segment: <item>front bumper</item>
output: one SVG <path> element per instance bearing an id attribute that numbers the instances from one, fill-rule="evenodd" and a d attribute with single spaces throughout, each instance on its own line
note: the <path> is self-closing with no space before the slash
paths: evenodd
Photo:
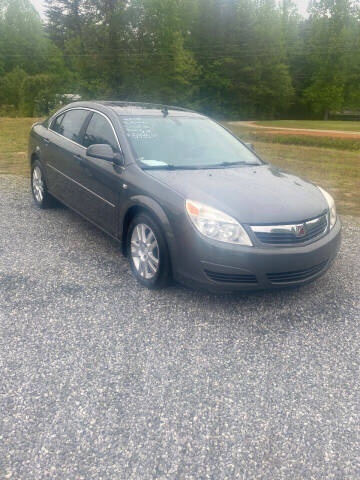
<path id="1" fill-rule="evenodd" d="M 332 230 L 316 241 L 307 245 L 284 247 L 263 246 L 246 247 L 216 242 L 202 238 L 196 232 L 188 233 L 179 248 L 181 260 L 178 264 L 174 273 L 175 279 L 187 285 L 195 286 L 217 292 L 228 291 L 262 290 L 300 285 L 310 282 L 324 274 L 330 266 L 340 248 L 341 238 L 341 223 L 339 218 Z"/>

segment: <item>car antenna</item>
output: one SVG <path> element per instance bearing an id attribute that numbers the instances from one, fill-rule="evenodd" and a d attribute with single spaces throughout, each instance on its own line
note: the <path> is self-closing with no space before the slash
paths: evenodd
<path id="1" fill-rule="evenodd" d="M 165 106 L 161 111 L 164 116 L 164 117 L 168 116 L 168 108 Z"/>

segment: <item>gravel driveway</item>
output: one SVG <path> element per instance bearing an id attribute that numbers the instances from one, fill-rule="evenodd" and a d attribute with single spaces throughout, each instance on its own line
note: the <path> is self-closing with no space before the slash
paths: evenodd
<path id="1" fill-rule="evenodd" d="M 133 278 L 117 244 L 101 232 L 64 207 L 46 211 L 35 209 L 24 179 L 2 176 L 0 180 L 0 367 L 0 478 L 23 479 L 216 479 L 360 479 L 360 220 L 344 218 L 344 240 L 338 259 L 325 277 L 301 289 L 235 296 L 218 296 L 174 286 L 164 291 L 150 292 L 140 287 Z"/>

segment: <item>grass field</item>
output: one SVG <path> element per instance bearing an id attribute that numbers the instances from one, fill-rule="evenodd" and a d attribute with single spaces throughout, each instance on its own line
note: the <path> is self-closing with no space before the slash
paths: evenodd
<path id="1" fill-rule="evenodd" d="M 4 118 L 0 117 L 0 174 L 10 174 L 29 175 L 29 168 L 27 160 L 27 149 L 28 137 L 31 126 L 38 119 L 32 118 Z"/>
<path id="2" fill-rule="evenodd" d="M 355 138 L 330 137 L 326 135 L 326 136 L 320 134 L 316 136 L 308 135 L 302 135 L 285 132 L 278 130 L 264 133 L 264 130 L 258 130 L 252 129 L 248 136 L 254 141 L 291 145 L 295 145 L 315 147 L 342 150 L 356 151 L 356 152 L 360 153 L 360 136 Z"/>
<path id="3" fill-rule="evenodd" d="M 345 214 L 360 216 L 360 152 L 347 151 L 343 150 L 299 145 L 286 145 L 279 143 L 268 143 L 260 138 L 254 139 L 249 128 L 237 127 L 229 125 L 239 137 L 254 144 L 257 152 L 261 155 L 264 160 L 314 182 L 329 190 L 335 197 L 339 212 Z M 32 118 L 0 118 L 0 174 L 29 175 L 29 169 L 27 155 L 27 147 L 28 135 L 31 125 L 37 120 Z"/>
<path id="4" fill-rule="evenodd" d="M 256 121 L 255 123 L 259 125 L 271 127 L 280 127 L 285 128 L 304 129 L 329 130 L 348 131 L 352 132 L 357 131 L 360 133 L 360 121 L 332 121 L 310 120 L 278 120 L 274 121 Z"/>

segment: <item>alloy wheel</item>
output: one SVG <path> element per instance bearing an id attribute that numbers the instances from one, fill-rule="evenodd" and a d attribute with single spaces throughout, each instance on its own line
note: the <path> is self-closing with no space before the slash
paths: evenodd
<path id="1" fill-rule="evenodd" d="M 39 167 L 37 166 L 36 166 L 33 171 L 32 178 L 32 184 L 34 195 L 36 200 L 40 203 L 43 201 L 44 195 L 44 183 L 42 173 Z"/>
<path id="2" fill-rule="evenodd" d="M 147 280 L 154 278 L 158 271 L 159 267 L 159 248 L 157 240 L 154 233 L 150 227 L 143 223 L 141 223 L 136 225 L 132 233 L 131 240 L 131 254 L 134 265 L 140 276 Z"/>

